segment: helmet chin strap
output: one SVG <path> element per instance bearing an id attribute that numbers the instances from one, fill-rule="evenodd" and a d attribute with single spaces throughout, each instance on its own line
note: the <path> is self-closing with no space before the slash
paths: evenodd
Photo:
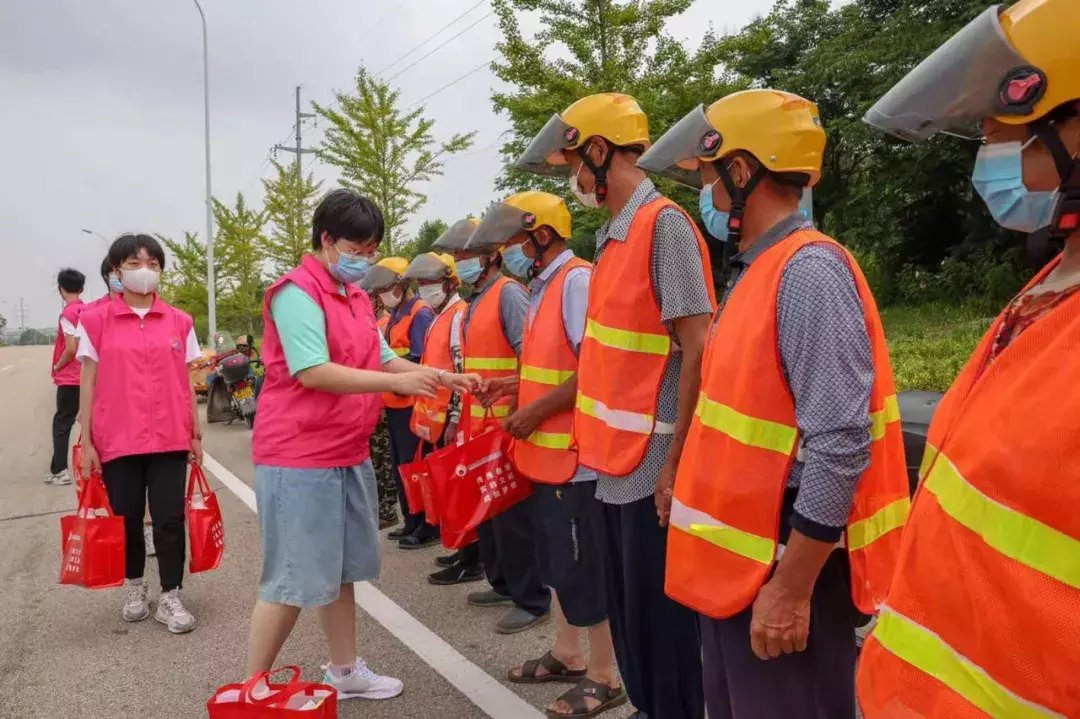
<path id="1" fill-rule="evenodd" d="M 1048 239 L 1061 241 L 1080 230 L 1080 158 L 1070 154 L 1053 123 L 1045 120 L 1032 124 L 1032 130 L 1050 152 L 1060 179 L 1058 190 L 1059 196 L 1049 227 Z"/>
<path id="2" fill-rule="evenodd" d="M 543 257 L 547 250 L 551 248 L 553 242 L 542 243 L 540 239 L 541 235 L 534 231 L 527 231 L 527 236 L 537 249 L 531 268 L 534 276 L 538 274 Z"/>
<path id="3" fill-rule="evenodd" d="M 726 283 L 730 275 L 731 267 L 731 258 L 739 246 L 742 238 L 743 217 L 745 212 L 746 202 L 763 177 L 767 174 L 766 168 L 762 165 L 753 173 L 744 187 L 740 187 L 736 185 L 728 167 L 724 163 L 722 159 L 713 163 L 719 178 L 731 200 L 731 209 L 729 213 L 728 225 L 729 235 L 723 246 L 722 263 L 722 277 Z"/>
<path id="4" fill-rule="evenodd" d="M 589 168 L 593 175 L 595 180 L 594 191 L 599 202 L 603 203 L 606 198 L 608 190 L 607 179 L 607 173 L 612 163 L 615 152 L 614 146 L 609 150 L 600 165 L 596 165 L 587 154 L 588 141 L 579 147 L 577 151 L 584 165 Z"/>

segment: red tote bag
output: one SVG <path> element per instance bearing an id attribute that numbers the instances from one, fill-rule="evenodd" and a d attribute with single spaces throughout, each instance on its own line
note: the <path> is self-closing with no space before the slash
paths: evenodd
<path id="1" fill-rule="evenodd" d="M 188 483 L 185 507 L 190 549 L 189 572 L 194 573 L 215 570 L 219 565 L 224 553 L 224 533 L 222 517 L 216 495 L 210 488 L 200 464 L 192 464 Z"/>
<path id="2" fill-rule="evenodd" d="M 99 471 L 93 471 L 87 481 L 76 514 L 61 517 L 62 557 L 60 584 L 74 585 L 92 589 L 99 589 L 121 586 L 125 579 L 125 542 L 124 519 L 113 514 Z M 106 516 L 97 516 L 97 508 L 102 508 Z"/>
<path id="3" fill-rule="evenodd" d="M 291 666 L 257 674 L 242 684 L 230 684 L 222 687 L 207 701 L 208 719 L 337 719 L 337 694 L 335 688 L 318 683 L 300 681 L 301 672 L 299 667 Z M 272 683 L 269 677 L 283 671 L 291 671 L 290 681 L 283 684 Z"/>
<path id="4" fill-rule="evenodd" d="M 475 529 L 479 524 L 503 512 L 532 494 L 531 482 L 518 476 L 513 469 L 510 450 L 514 440 L 488 412 L 484 425 L 483 433 L 448 451 L 427 457 L 431 475 L 440 478 L 442 485 L 440 516 L 444 533 L 464 532 Z"/>
<path id="5" fill-rule="evenodd" d="M 414 460 L 409 463 L 399 465 L 398 469 L 410 513 L 415 514 L 426 511 L 426 506 L 422 482 L 423 477 L 428 473 L 426 461 L 422 454 L 423 440 L 418 445 Z M 428 521 L 434 523 L 429 516 Z"/>

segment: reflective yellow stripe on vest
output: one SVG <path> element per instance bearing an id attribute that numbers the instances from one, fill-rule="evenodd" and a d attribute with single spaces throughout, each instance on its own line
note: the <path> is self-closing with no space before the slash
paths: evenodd
<path id="1" fill-rule="evenodd" d="M 398 348 L 393 348 L 393 352 L 400 357 L 407 357 L 410 353 L 410 347 L 400 347 Z"/>
<path id="2" fill-rule="evenodd" d="M 567 433 L 553 433 L 536 431 L 529 436 L 525 441 L 536 446 L 548 449 L 557 450 L 566 450 L 570 448 L 572 440 L 571 434 Z"/>
<path id="3" fill-rule="evenodd" d="M 888 424 L 899 422 L 901 418 L 897 398 L 895 394 L 885 398 L 883 409 L 870 413 L 871 427 L 871 438 L 873 442 L 883 438 Z"/>
<path id="4" fill-rule="evenodd" d="M 501 370 L 512 371 L 518 369 L 518 358 L 494 358 L 472 357 L 466 357 L 464 361 L 464 366 L 465 370 L 475 370 L 497 371 Z"/>
<path id="5" fill-rule="evenodd" d="M 671 345 L 671 337 L 666 333 L 661 334 L 636 332 L 609 327 L 601 324 L 590 318 L 586 325 L 585 336 L 594 340 L 605 347 L 640 353 L 666 356 L 670 353 Z"/>
<path id="6" fill-rule="evenodd" d="M 535 383 L 556 386 L 563 384 L 576 374 L 574 370 L 559 370 L 543 368 L 529 365 L 521 365 L 521 379 Z"/>
<path id="7" fill-rule="evenodd" d="M 601 401 L 587 396 L 579 392 L 577 396 L 576 406 L 578 410 L 587 415 L 595 418 L 615 429 L 643 434 L 653 434 L 655 421 L 652 415 L 614 409 L 608 407 Z"/>
<path id="8" fill-rule="evenodd" d="M 978 535 L 992 548 L 1007 557 L 1076 589 L 1080 589 L 1080 541 L 1052 527 L 1002 504 L 988 497 L 967 481 L 948 457 L 940 451 L 928 470 L 929 474 L 924 478 L 922 488 L 935 496 L 943 511 L 957 522 Z"/>
<path id="9" fill-rule="evenodd" d="M 938 680 L 954 692 L 990 716 L 1017 719 L 1060 719 L 1060 714 L 1018 696 L 992 678 L 986 671 L 948 645 L 938 634 L 902 615 L 887 606 L 882 606 L 877 625 L 872 636 L 888 651 L 907 663 Z"/>
<path id="10" fill-rule="evenodd" d="M 510 407 L 506 405 L 495 405 L 490 408 L 485 408 L 477 404 L 470 404 L 470 413 L 473 418 L 483 419 L 489 411 L 495 418 L 504 418 L 510 415 Z"/>
<path id="11" fill-rule="evenodd" d="M 849 551 L 855 551 L 863 548 L 879 538 L 892 531 L 904 526 L 910 511 L 910 501 L 909 497 L 903 497 L 883 507 L 869 517 L 850 524 L 847 528 L 847 546 Z"/>
<path id="12" fill-rule="evenodd" d="M 768 420 L 760 419 L 741 413 L 728 406 L 712 400 L 701 393 L 695 414 L 703 425 L 724 434 L 745 445 L 776 452 L 787 456 L 794 452 L 798 434 L 797 428 Z"/>
<path id="13" fill-rule="evenodd" d="M 777 544 L 771 539 L 740 530 L 730 526 L 699 510 L 693 509 L 674 497 L 671 504 L 670 519 L 671 526 L 738 555 L 766 565 L 770 565 L 776 556 Z"/>

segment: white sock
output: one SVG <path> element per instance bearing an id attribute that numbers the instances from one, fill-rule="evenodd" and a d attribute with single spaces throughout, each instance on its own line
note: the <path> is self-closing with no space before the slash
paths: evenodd
<path id="1" fill-rule="evenodd" d="M 348 677 L 357 669 L 355 663 L 348 665 L 340 665 L 330 664 L 330 673 L 336 678 L 340 679 Z"/>

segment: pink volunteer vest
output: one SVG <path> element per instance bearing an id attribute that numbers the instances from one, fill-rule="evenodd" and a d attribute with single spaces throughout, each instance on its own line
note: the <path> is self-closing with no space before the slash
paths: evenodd
<path id="1" fill-rule="evenodd" d="M 79 325 L 81 315 L 88 306 L 81 300 L 77 300 L 66 305 L 62 311 L 58 323 L 57 337 L 54 347 L 52 361 L 53 367 L 59 359 L 65 347 L 65 338 L 61 322 L 65 319 L 75 327 Z M 79 386 L 81 369 L 79 361 L 73 359 L 59 372 L 52 375 L 55 386 Z"/>
<path id="2" fill-rule="evenodd" d="M 193 433 L 192 392 L 186 361 L 186 340 L 193 326 L 192 317 L 156 297 L 145 318 L 139 318 L 119 296 L 110 302 L 102 303 L 83 312 L 81 322 L 99 357 L 92 409 L 92 439 L 102 463 L 124 456 L 189 450 Z"/>
<path id="3" fill-rule="evenodd" d="M 253 438 L 253 460 L 255 464 L 295 468 L 345 467 L 359 464 L 369 457 L 369 438 L 375 427 L 382 404 L 379 394 L 338 395 L 306 388 L 289 373 L 281 341 L 270 311 L 273 296 L 287 282 L 292 282 L 319 304 L 325 316 L 330 361 L 345 366 L 375 371 L 381 368 L 380 345 L 372 306 L 367 295 L 354 285 L 346 284 L 347 297 L 341 293 L 340 286 L 313 256 L 307 255 L 298 267 L 274 283 L 265 294 L 263 310 L 264 322 L 263 358 L 265 365 L 265 379 L 259 398 Z"/>

